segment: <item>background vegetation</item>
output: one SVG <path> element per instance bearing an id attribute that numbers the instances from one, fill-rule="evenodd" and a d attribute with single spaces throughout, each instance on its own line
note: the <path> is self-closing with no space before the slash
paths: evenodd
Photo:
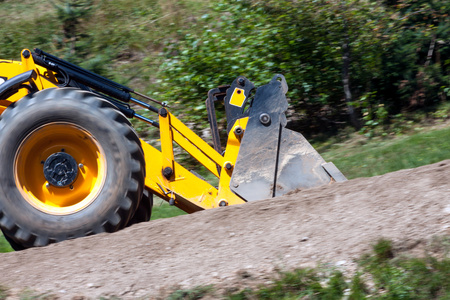
<path id="1" fill-rule="evenodd" d="M 284 74 L 290 87 L 290 126 L 300 130 L 310 138 L 323 134 L 334 134 L 348 126 L 369 136 L 403 133 L 406 122 L 449 118 L 449 108 L 444 105 L 450 92 L 449 66 L 450 62 L 450 2 L 443 0 L 298 0 L 219 0 L 133 0 L 71 0 L 25 1 L 2 0 L 0 4 L 2 9 L 0 35 L 0 58 L 18 58 L 21 49 L 38 47 L 136 89 L 170 103 L 181 117 L 188 116 L 192 126 L 199 130 L 208 127 L 204 101 L 208 90 L 222 84 L 228 84 L 239 75 L 244 75 L 259 85 L 267 83 L 276 72 Z M 146 128 L 137 128 L 146 135 Z"/>

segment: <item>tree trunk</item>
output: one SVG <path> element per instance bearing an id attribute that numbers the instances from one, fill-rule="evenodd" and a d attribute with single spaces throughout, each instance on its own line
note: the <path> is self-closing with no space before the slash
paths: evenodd
<path id="1" fill-rule="evenodd" d="M 436 43 L 436 34 L 434 34 L 430 43 L 429 50 L 428 49 L 427 59 L 424 65 L 426 68 L 429 65 L 433 56 L 434 51 Z"/>
<path id="2" fill-rule="evenodd" d="M 349 38 L 347 26 L 345 24 L 344 29 L 345 30 L 344 37 L 344 41 L 342 46 L 343 56 L 342 79 L 344 92 L 345 96 L 345 100 L 347 105 L 347 111 L 349 115 L 350 121 L 353 127 L 358 130 L 362 127 L 358 119 L 354 108 L 351 103 L 352 103 L 352 95 L 350 87 L 350 53 Z"/>

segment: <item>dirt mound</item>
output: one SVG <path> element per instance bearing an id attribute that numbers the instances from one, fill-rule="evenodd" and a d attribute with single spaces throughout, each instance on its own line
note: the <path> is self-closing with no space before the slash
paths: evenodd
<path id="1" fill-rule="evenodd" d="M 137 225 L 113 234 L 104 234 L 14 253 L 0 254 L 0 284 L 13 288 L 28 287 L 37 291 L 49 291 L 64 298 L 70 298 L 75 295 L 93 297 L 115 295 L 124 298 L 134 298 L 146 295 L 156 296 L 165 288 L 177 285 L 188 288 L 204 284 L 232 285 L 239 281 L 243 285 L 250 280 L 261 282 L 267 281 L 276 270 L 285 270 L 324 263 L 351 269 L 356 258 L 371 249 L 371 245 L 380 237 L 390 238 L 399 249 L 418 249 L 433 236 L 450 234 L 450 159 L 439 163 L 414 169 L 405 170 L 370 178 L 362 178 L 332 185 L 298 192 L 279 198 L 201 212 L 169 219 L 163 219 Z"/>

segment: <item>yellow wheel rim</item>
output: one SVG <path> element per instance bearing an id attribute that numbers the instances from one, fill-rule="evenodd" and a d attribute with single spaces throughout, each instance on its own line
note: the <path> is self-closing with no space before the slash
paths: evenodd
<path id="1" fill-rule="evenodd" d="M 43 212 L 56 215 L 65 215 L 75 213 L 89 206 L 96 198 L 104 185 L 106 174 L 106 162 L 103 149 L 92 135 L 81 127 L 68 123 L 49 123 L 38 128 L 32 132 L 23 140 L 16 153 L 14 163 L 15 183 L 25 200 L 37 209 Z M 76 162 L 78 167 L 78 174 L 70 185 L 62 187 L 56 186 L 48 182 L 44 174 L 44 162 L 52 155 L 60 152 L 68 153 Z"/>

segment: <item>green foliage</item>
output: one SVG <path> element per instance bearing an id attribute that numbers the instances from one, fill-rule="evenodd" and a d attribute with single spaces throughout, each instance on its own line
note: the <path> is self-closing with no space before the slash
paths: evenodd
<path id="1" fill-rule="evenodd" d="M 434 119 L 441 120 L 446 120 L 450 118 L 450 102 L 448 102 L 443 105 L 438 106 L 438 107 L 433 113 L 432 111 L 432 116 Z"/>
<path id="2" fill-rule="evenodd" d="M 405 108 L 410 110 L 432 105 L 442 100 L 441 86 L 448 86 L 448 67 L 450 51 L 449 45 L 445 42 L 450 32 L 449 20 L 450 6 L 447 1 L 431 1 L 419 0 L 417 1 L 398 1 L 395 6 L 396 12 L 395 17 L 397 21 L 395 31 L 389 32 L 393 37 L 392 42 L 386 48 L 382 67 L 383 75 L 379 88 L 379 95 L 385 99 L 384 101 L 389 108 L 391 113 L 398 113 Z"/>
<path id="3" fill-rule="evenodd" d="M 397 131 L 398 115 L 410 111 L 427 108 L 432 118 L 447 119 L 448 113 L 432 110 L 438 102 L 446 102 L 450 89 L 450 44 L 447 40 L 450 30 L 450 4 L 445 0 L 349 1 L 290 1 L 222 0 L 215 3 L 205 0 L 172 0 L 168 1 L 122 0 L 109 1 L 89 0 L 57 0 L 21 2 L 6 0 L 2 3 L 0 54 L 1 58 L 18 58 L 21 49 L 38 47 L 121 83 L 125 83 L 171 102 L 181 115 L 186 115 L 198 127 L 206 127 L 206 115 L 203 101 L 209 89 L 222 84 L 228 84 L 239 75 L 246 76 L 258 85 L 266 84 L 275 73 L 284 73 L 289 84 L 290 114 L 295 121 L 292 126 L 302 130 L 306 135 L 335 130 L 346 126 L 348 117 L 342 82 L 344 45 L 348 46 L 350 61 L 349 71 L 350 87 L 353 99 L 349 105 L 354 106 L 364 125 L 362 133 L 370 137 Z"/>
<path id="4" fill-rule="evenodd" d="M 170 300 L 194 300 L 201 299 L 206 295 L 212 291 L 212 286 L 208 285 L 210 286 L 200 286 L 193 289 L 187 290 L 178 290 L 172 293 L 167 299 Z"/>
<path id="5" fill-rule="evenodd" d="M 52 38 L 53 32 L 57 31 L 58 24 L 54 23 L 48 23 L 48 20 L 52 18 L 52 14 L 47 12 L 28 19 L 10 19 L 6 20 L 7 15 L 1 15 L 0 20 L 1 24 L 0 29 L 0 53 L 2 59 L 17 59 L 20 55 L 20 51 L 25 48 L 29 48 L 31 49 L 37 46 L 45 48 L 52 49 Z M 47 26 L 40 26 L 46 22 Z M 12 8 L 11 11 L 15 11 Z"/>
<path id="6" fill-rule="evenodd" d="M 392 245 L 392 242 L 388 240 L 384 239 L 380 239 L 373 247 L 373 252 L 374 250 L 375 255 L 374 257 L 377 263 L 383 263 L 390 259 L 394 257 Z"/>
<path id="7" fill-rule="evenodd" d="M 9 244 L 6 240 L 4 236 L 0 233 L 0 253 L 10 252 L 13 251 Z"/>
<path id="8" fill-rule="evenodd" d="M 361 273 L 357 272 L 353 277 L 351 283 L 351 291 L 348 297 L 349 300 L 357 300 L 366 299 L 365 294 L 366 296 L 369 292 L 367 286 L 364 281 L 361 277 Z"/>
<path id="9" fill-rule="evenodd" d="M 177 103 L 188 107 L 189 112 L 196 114 L 195 121 L 205 119 L 204 107 L 189 105 L 193 101 L 203 97 L 209 89 L 225 83 L 229 83 L 239 75 L 244 75 L 258 85 L 265 84 L 277 73 L 284 73 L 290 88 L 291 104 L 296 108 L 298 116 L 314 117 L 319 118 L 321 108 L 328 104 L 329 118 L 343 115 L 341 74 L 342 62 L 342 46 L 346 32 L 352 33 L 352 45 L 355 77 L 360 79 L 373 76 L 379 72 L 376 61 L 380 61 L 381 43 L 372 32 L 381 25 L 381 21 L 375 19 L 384 13 L 383 7 L 369 3 L 322 1 L 315 2 L 307 1 L 219 1 L 212 13 L 204 16 L 209 22 L 199 34 L 188 33 L 181 39 L 168 44 L 165 50 L 166 61 L 162 66 L 162 85 L 167 88 L 165 96 L 169 98 L 177 97 Z"/>
<path id="10" fill-rule="evenodd" d="M 390 241 L 382 240 L 374 246 L 374 255 L 363 261 L 362 265 L 365 271 L 370 273 L 378 290 L 375 293 L 377 299 L 446 299 L 450 292 L 450 283 L 448 280 L 450 273 L 450 259 L 446 258 L 439 260 L 432 257 L 420 258 L 392 257 L 392 246 Z"/>
<path id="11" fill-rule="evenodd" d="M 85 19 L 91 14 L 92 10 L 93 0 L 60 0 L 56 1 L 48 0 L 56 9 L 56 15 L 58 20 L 62 22 L 65 37 L 69 39 L 76 38 L 77 33 L 78 29 L 77 27 L 83 19 Z"/>
<path id="12" fill-rule="evenodd" d="M 323 292 L 323 296 L 322 294 L 320 298 L 323 299 L 340 299 L 344 296 L 344 292 L 348 287 L 348 285 L 344 276 L 341 272 L 337 271 L 335 271 L 334 273 L 333 271 L 331 278 L 330 278 L 326 287 Z"/>
<path id="13" fill-rule="evenodd" d="M 247 288 L 237 293 L 230 294 L 227 298 L 231 300 L 270 299 L 347 299 L 351 300 L 372 299 L 407 299 L 411 300 L 420 299 L 449 299 L 450 291 L 450 283 L 448 279 L 450 274 L 450 259 L 446 258 L 438 259 L 430 257 L 422 258 L 393 257 L 392 241 L 382 239 L 373 246 L 373 252 L 365 256 L 361 261 L 361 269 L 354 274 L 349 281 L 341 272 L 323 273 L 319 275 L 315 269 L 301 269 L 291 272 L 283 273 L 280 279 L 270 286 L 262 287 L 254 291 Z M 369 289 L 369 283 L 373 286 Z"/>
<path id="14" fill-rule="evenodd" d="M 319 276 L 315 269 L 299 269 L 292 272 L 285 272 L 280 274 L 281 278 L 269 286 L 253 291 L 249 289 L 246 289 L 237 293 L 228 295 L 228 299 L 234 300 L 259 299 L 325 299 L 342 299 L 345 290 L 348 286 L 342 273 L 337 271 L 331 273 L 326 275 L 324 274 Z"/>
<path id="15" fill-rule="evenodd" d="M 120 300 L 123 299 L 117 296 L 102 296 L 98 299 L 101 300 Z"/>
<path id="16" fill-rule="evenodd" d="M 48 0 L 56 9 L 57 14 L 57 18 L 64 23 L 66 22 L 77 25 L 81 19 L 84 19 L 90 15 L 92 8 L 93 0 L 60 0 L 56 1 Z"/>
<path id="17" fill-rule="evenodd" d="M 22 290 L 19 295 L 19 299 L 24 300 L 49 300 L 58 299 L 58 296 L 55 295 L 51 293 L 41 293 L 31 289 L 25 288 L 27 289 Z"/>
<path id="18" fill-rule="evenodd" d="M 197 27 L 180 38 L 167 43 L 164 53 L 166 60 L 161 67 L 161 86 L 167 89 L 161 96 L 173 99 L 191 115 L 197 124 L 206 120 L 204 106 L 190 104 L 204 97 L 208 89 L 230 82 L 239 75 L 244 75 L 259 85 L 264 84 L 276 73 L 282 73 L 286 76 L 290 89 L 289 96 L 293 110 L 292 117 L 297 120 L 295 125 L 305 133 L 323 132 L 337 126 L 347 119 L 347 108 L 344 100 L 342 79 L 344 44 L 348 45 L 350 60 L 350 87 L 354 100 L 348 104 L 355 106 L 363 119 L 364 125 L 362 132 L 368 136 L 375 136 L 393 129 L 389 125 L 394 117 L 402 111 L 432 106 L 441 101 L 445 101 L 449 88 L 448 64 L 450 60 L 450 48 L 445 40 L 449 32 L 449 4 L 444 0 L 426 1 L 397 1 L 395 6 L 371 1 L 233 1 L 221 0 L 211 12 L 203 16 L 208 24 Z"/>
<path id="19" fill-rule="evenodd" d="M 323 292 L 323 289 L 320 283 L 320 279 L 317 275 L 315 270 L 311 269 L 300 269 L 293 272 L 287 272 L 282 274 L 282 278 L 274 283 L 274 285 L 261 289 L 255 293 L 258 299 L 280 299 L 288 297 L 312 295 Z"/>
<path id="20" fill-rule="evenodd" d="M 7 289 L 5 287 L 1 286 L 0 287 L 0 300 L 4 300 L 7 299 L 8 295 Z"/>
<path id="21" fill-rule="evenodd" d="M 77 49 L 76 44 L 82 34 L 82 23 L 91 15 L 93 8 L 93 0 L 57 0 L 56 2 L 52 0 L 48 0 L 56 10 L 56 16 L 62 25 L 62 36 L 58 39 L 60 43 L 59 48 L 65 49 L 65 58 L 68 60 L 73 61 L 77 60 L 79 53 L 75 53 Z"/>

